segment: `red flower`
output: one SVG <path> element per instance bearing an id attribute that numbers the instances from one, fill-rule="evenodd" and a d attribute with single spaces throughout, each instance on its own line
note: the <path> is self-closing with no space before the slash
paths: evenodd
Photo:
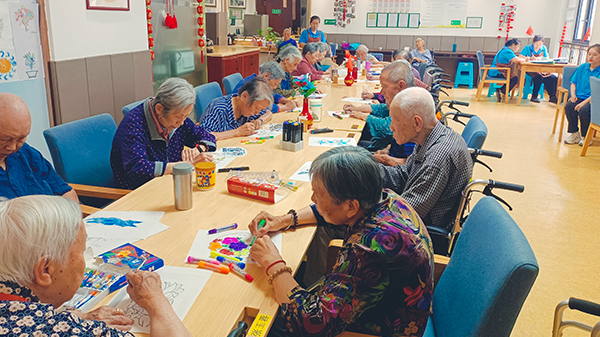
<path id="1" fill-rule="evenodd" d="M 413 289 L 409 287 L 405 287 L 403 288 L 404 292 L 407 296 L 408 297 L 404 300 L 406 301 L 408 306 L 412 306 L 415 305 L 422 296 L 423 295 L 423 291 L 422 287 L 418 286 L 413 290 Z"/>

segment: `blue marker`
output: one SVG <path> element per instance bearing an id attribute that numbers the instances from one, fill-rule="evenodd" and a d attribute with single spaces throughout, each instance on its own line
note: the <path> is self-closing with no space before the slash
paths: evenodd
<path id="1" fill-rule="evenodd" d="M 225 258 L 222 256 L 217 256 L 216 258 L 218 262 L 224 263 L 227 265 L 229 265 L 230 262 L 235 261 L 232 259 L 230 260 Z M 241 269 L 245 269 L 245 263 L 241 262 L 235 262 L 236 265 Z"/>

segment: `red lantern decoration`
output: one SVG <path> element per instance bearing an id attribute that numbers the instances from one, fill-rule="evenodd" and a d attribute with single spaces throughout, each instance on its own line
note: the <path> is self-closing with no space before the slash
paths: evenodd
<path id="1" fill-rule="evenodd" d="M 198 21 L 197 19 L 198 25 L 202 26 L 203 24 L 203 19 L 202 17 L 198 17 Z"/>
<path id="2" fill-rule="evenodd" d="M 199 15 L 203 14 L 203 6 L 198 5 L 200 6 L 197 7 L 197 10 L 198 14 L 201 14 Z"/>
<path id="3" fill-rule="evenodd" d="M 154 60 L 155 56 L 154 51 L 151 50 L 151 60 Z"/>
<path id="4" fill-rule="evenodd" d="M 203 36 L 204 34 L 204 30 L 203 28 L 199 28 L 198 30 L 198 34 L 199 36 Z"/>
<path id="5" fill-rule="evenodd" d="M 148 20 L 152 19 L 152 12 L 148 7 L 147 12 L 147 18 Z"/>
<path id="6" fill-rule="evenodd" d="M 150 0 L 146 0 L 147 7 L 148 6 L 150 5 L 152 1 Z"/>
<path id="7" fill-rule="evenodd" d="M 499 31 L 502 31 L 502 28 L 499 28 Z"/>
<path id="8" fill-rule="evenodd" d="M 502 37 L 500 36 L 496 37 L 499 39 Z"/>
<path id="9" fill-rule="evenodd" d="M 151 33 L 149 34 L 153 33 L 153 25 L 150 23 L 148 23 L 148 33 Z"/>
<path id="10" fill-rule="evenodd" d="M 148 40 L 149 48 L 155 47 L 154 46 L 154 38 L 153 38 L 149 36 Z"/>
<path id="11" fill-rule="evenodd" d="M 205 43 L 206 42 L 202 39 L 199 39 L 198 42 L 198 46 L 200 47 L 204 47 Z"/>

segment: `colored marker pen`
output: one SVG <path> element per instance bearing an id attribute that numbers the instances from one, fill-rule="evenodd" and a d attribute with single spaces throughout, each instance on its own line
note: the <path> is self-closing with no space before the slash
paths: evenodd
<path id="1" fill-rule="evenodd" d="M 253 280 L 253 277 L 249 274 L 244 271 L 234 264 L 232 262 L 229 266 L 230 270 L 239 275 L 243 277 L 250 282 L 254 281 Z"/>
<path id="2" fill-rule="evenodd" d="M 219 233 L 224 231 L 236 229 L 238 226 L 237 222 L 233 224 L 231 224 L 231 225 L 218 228 L 210 229 L 208 232 L 209 235 Z"/>
<path id="3" fill-rule="evenodd" d="M 198 263 L 198 267 L 201 268 L 211 270 L 225 274 L 227 274 L 231 271 L 230 270 L 227 266 L 221 266 L 223 265 L 217 266 L 211 263 L 207 263 L 203 261 L 199 261 Z"/>
<path id="4" fill-rule="evenodd" d="M 216 257 L 217 261 L 218 261 L 227 265 L 231 263 L 235 263 L 240 269 L 245 269 L 245 263 L 241 262 L 236 262 L 232 259 L 225 259 L 227 258 L 220 256 L 218 256 Z"/>
<path id="5" fill-rule="evenodd" d="M 258 230 L 262 229 L 266 223 L 265 219 L 261 219 L 258 224 L 257 229 Z M 252 238 L 252 240 L 249 246 L 252 246 L 255 242 L 257 238 L 257 237 L 255 234 Z"/>
<path id="6" fill-rule="evenodd" d="M 242 261 L 242 259 L 238 257 L 225 255 L 217 252 L 215 251 L 211 251 L 210 256 L 214 258 L 220 257 L 219 256 L 236 263 Z"/>
<path id="7" fill-rule="evenodd" d="M 335 113 L 332 113 L 333 116 L 341 120 L 343 120 L 343 117 L 342 116 Z"/>
<path id="8" fill-rule="evenodd" d="M 205 259 L 188 256 L 187 261 L 187 263 L 197 264 L 199 261 L 203 261 L 207 263 L 210 263 L 216 265 L 220 265 L 220 263 L 218 261 L 214 260 Z"/>

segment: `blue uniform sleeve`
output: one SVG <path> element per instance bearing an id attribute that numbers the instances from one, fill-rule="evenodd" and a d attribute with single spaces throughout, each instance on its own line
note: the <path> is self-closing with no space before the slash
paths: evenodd
<path id="1" fill-rule="evenodd" d="M 585 65 L 585 63 L 578 67 L 574 73 L 571 78 L 571 83 L 576 85 L 578 84 L 579 76 L 580 78 L 580 73 L 583 72 L 582 67 L 586 66 Z"/>
<path id="2" fill-rule="evenodd" d="M 30 150 L 31 156 L 30 162 L 32 165 L 31 169 L 41 180 L 45 180 L 50 187 L 54 195 L 62 195 L 72 190 L 72 189 L 56 172 L 48 160 L 45 159 L 41 153 L 32 147 L 28 146 Z"/>
<path id="3" fill-rule="evenodd" d="M 276 93 L 273 93 L 274 103 L 278 104 L 282 98 L 285 98 L 281 95 Z"/>
<path id="4" fill-rule="evenodd" d="M 545 57 L 547 58 L 548 56 L 547 50 L 545 46 L 542 46 L 542 48 L 544 56 Z"/>
<path id="5" fill-rule="evenodd" d="M 304 30 L 303 30 L 301 34 L 298 42 L 301 43 L 307 43 L 308 41 L 308 30 L 306 29 Z"/>
<path id="6" fill-rule="evenodd" d="M 278 113 L 279 111 L 279 106 L 277 104 L 273 104 L 271 108 L 271 111 L 274 113 Z"/>
<path id="7" fill-rule="evenodd" d="M 321 42 L 327 43 L 325 36 L 325 33 L 322 31 L 318 31 L 320 32 Z"/>
<path id="8" fill-rule="evenodd" d="M 524 47 L 520 54 L 524 56 L 529 57 L 531 56 L 531 50 L 529 45 L 528 45 Z"/>

